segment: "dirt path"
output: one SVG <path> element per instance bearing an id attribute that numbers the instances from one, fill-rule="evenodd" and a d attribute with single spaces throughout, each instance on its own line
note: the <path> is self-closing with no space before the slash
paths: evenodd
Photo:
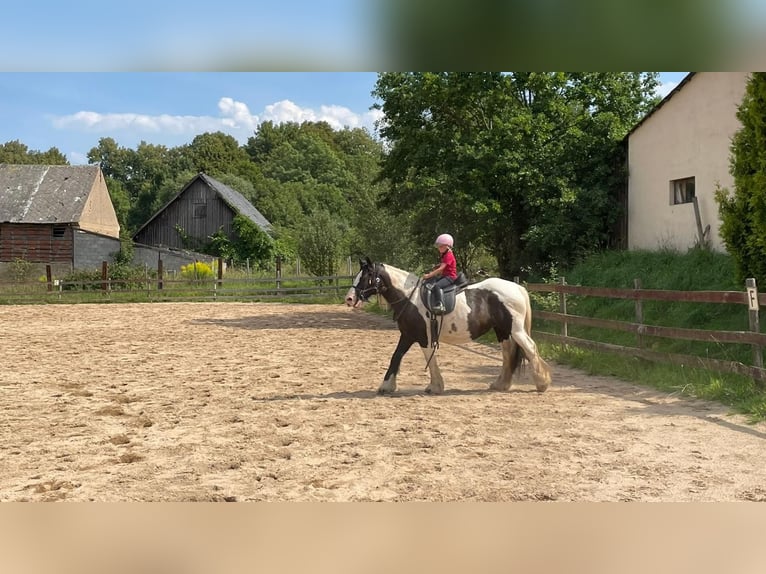
<path id="1" fill-rule="evenodd" d="M 546 500 L 577 501 L 705 501 L 766 500 L 766 425 L 751 426 L 717 405 L 670 396 L 606 377 L 590 377 L 565 367 L 554 367 L 554 383 L 549 391 L 540 395 L 524 376 L 505 394 L 486 390 L 500 366 L 499 353 L 483 346 L 451 347 L 441 361 L 447 394 L 435 397 L 422 394 L 428 382 L 422 353 L 414 348 L 404 359 L 396 397 L 375 395 L 399 335 L 390 320 L 340 306 L 219 303 L 162 303 L 158 304 L 0 306 L 0 501 L 43 500 L 152 501 L 267 500 L 271 501 Z"/>

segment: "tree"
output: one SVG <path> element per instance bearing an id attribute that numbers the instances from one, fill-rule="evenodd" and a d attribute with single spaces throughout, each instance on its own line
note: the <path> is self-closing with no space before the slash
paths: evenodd
<path id="1" fill-rule="evenodd" d="M 620 174 L 613 171 L 621 139 L 655 100 L 656 74 L 626 73 L 389 73 L 380 75 L 373 93 L 384 103 L 375 105 L 386 114 L 380 132 L 390 148 L 382 164 L 382 174 L 390 183 L 382 201 L 396 213 L 410 215 L 414 233 L 425 246 L 439 233 L 449 231 L 460 245 L 485 247 L 495 254 L 502 275 L 509 277 L 567 264 L 607 243 L 612 223 L 618 209 L 612 192 Z"/>
<path id="2" fill-rule="evenodd" d="M 734 180 L 734 194 L 723 188 L 719 188 L 715 195 L 721 219 L 720 235 L 734 261 L 738 280 L 742 282 L 752 276 L 762 285 L 766 278 L 766 72 L 757 72 L 752 74 L 747 84 L 745 95 L 737 111 L 737 116 L 742 126 L 734 135 L 730 150 L 730 171 Z"/>
<path id="3" fill-rule="evenodd" d="M 320 210 L 311 217 L 306 219 L 305 223 L 301 225 L 297 233 L 297 253 L 307 270 L 315 276 L 334 275 L 337 271 L 337 267 L 341 252 L 341 243 L 343 235 L 342 224 L 326 210 Z"/>
<path id="4" fill-rule="evenodd" d="M 101 138 L 97 146 L 88 151 L 88 158 L 91 163 L 99 163 L 107 181 L 107 185 L 113 198 L 121 208 L 118 214 L 121 224 L 132 232 L 142 225 L 175 193 L 193 176 L 191 169 L 192 162 L 184 153 L 184 148 L 168 148 L 162 145 L 148 144 L 142 140 L 135 150 L 119 146 L 113 138 Z M 127 194 L 127 213 L 123 216 L 125 200 Z M 172 186 L 180 184 L 182 185 L 172 192 Z"/>
<path id="5" fill-rule="evenodd" d="M 249 162 L 249 158 L 245 150 L 240 147 L 237 141 L 233 136 L 220 132 L 209 133 L 208 132 L 195 137 L 185 151 L 185 155 L 190 161 L 195 171 L 202 172 L 215 177 L 225 173 L 236 173 L 235 165 Z"/>
<path id="6" fill-rule="evenodd" d="M 0 145 L 0 163 L 16 164 L 51 165 L 69 165 L 68 159 L 55 147 L 52 147 L 48 150 L 44 152 L 33 150 L 29 150 L 27 146 L 18 140 L 13 140 Z"/>

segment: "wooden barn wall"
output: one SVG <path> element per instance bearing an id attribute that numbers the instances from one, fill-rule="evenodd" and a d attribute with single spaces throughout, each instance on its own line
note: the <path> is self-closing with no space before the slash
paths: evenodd
<path id="1" fill-rule="evenodd" d="M 179 249 L 193 249 L 209 242 L 209 237 L 217 232 L 222 227 L 227 236 L 232 233 L 233 211 L 203 181 L 199 180 L 191 184 L 189 188 L 152 221 L 134 238 L 136 242 L 148 245 L 169 247 Z M 195 238 L 198 243 L 194 245 L 184 245 L 175 226 L 181 227 L 189 237 Z M 195 217 L 195 210 L 203 205 L 205 210 L 205 217 Z"/>
<path id="2" fill-rule="evenodd" d="M 11 262 L 19 258 L 30 262 L 59 263 L 72 263 L 73 257 L 73 228 L 69 225 L 37 224 L 13 224 L 5 223 L 0 225 L 0 261 Z M 61 232 L 61 236 L 54 236 L 54 227 Z"/>

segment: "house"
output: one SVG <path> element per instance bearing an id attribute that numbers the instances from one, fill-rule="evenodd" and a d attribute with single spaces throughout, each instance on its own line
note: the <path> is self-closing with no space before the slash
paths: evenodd
<path id="1" fill-rule="evenodd" d="M 719 252 L 725 252 L 725 247 L 719 235 L 720 221 L 714 195 L 717 186 L 733 190 L 733 178 L 729 171 L 730 148 L 732 137 L 741 125 L 735 114 L 744 96 L 749 72 L 698 72 L 689 74 L 648 114 L 626 135 L 628 156 L 627 249 L 648 249 L 670 248 L 681 251 L 702 243 Z"/>
<path id="2" fill-rule="evenodd" d="M 65 271 L 78 267 L 82 258 L 108 259 L 110 254 L 104 250 L 107 244 L 112 251 L 115 244 L 119 247 L 119 225 L 100 166 L 95 165 L 81 166 L 0 164 L 0 265 L 20 260 L 36 263 L 52 264 Z"/>
<path id="3" fill-rule="evenodd" d="M 238 215 L 245 216 L 267 233 L 271 228 L 271 223 L 239 192 L 203 173 L 196 176 L 172 199 L 133 235 L 134 242 L 157 247 L 182 248 L 199 248 L 210 242 L 210 237 L 222 228 L 227 237 L 234 235 L 233 220 Z"/>

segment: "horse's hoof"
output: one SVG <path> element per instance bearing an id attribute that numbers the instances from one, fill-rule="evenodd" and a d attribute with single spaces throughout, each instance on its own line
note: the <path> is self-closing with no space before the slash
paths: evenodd
<path id="1" fill-rule="evenodd" d="M 431 388 L 430 387 L 426 387 L 424 392 L 427 394 L 433 394 L 433 392 Z"/>

